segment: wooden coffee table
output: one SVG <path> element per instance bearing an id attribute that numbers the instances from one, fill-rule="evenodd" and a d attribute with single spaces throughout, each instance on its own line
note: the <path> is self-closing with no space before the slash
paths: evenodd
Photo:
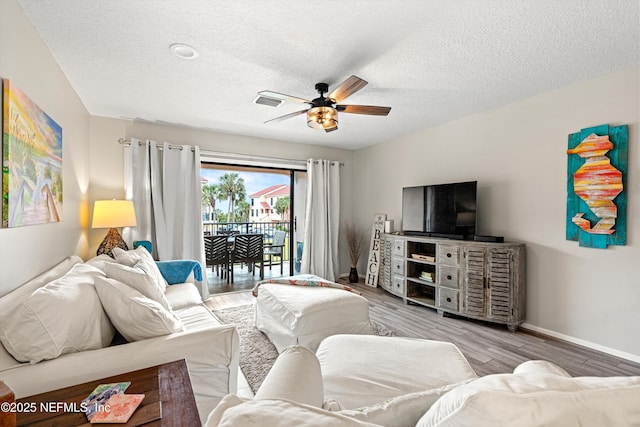
<path id="1" fill-rule="evenodd" d="M 185 360 L 177 361 L 85 383 L 49 392 L 23 398 L 15 401 L 24 408 L 37 408 L 36 412 L 18 411 L 17 416 L 17 426 L 43 426 L 47 425 L 66 426 L 95 426 L 99 424 L 89 424 L 85 414 L 79 409 L 81 401 L 85 398 L 100 384 L 130 381 L 131 385 L 126 389 L 125 394 L 145 394 L 145 398 L 126 424 L 116 424 L 122 426 L 201 426 L 198 412 Z M 63 408 L 65 404 L 69 407 L 78 409 L 67 412 L 51 408 Z M 41 411 L 42 405 L 48 409 Z"/>

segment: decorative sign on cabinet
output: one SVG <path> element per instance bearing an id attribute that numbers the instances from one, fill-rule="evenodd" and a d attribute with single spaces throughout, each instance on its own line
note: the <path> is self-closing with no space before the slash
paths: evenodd
<path id="1" fill-rule="evenodd" d="M 447 312 L 471 318 L 505 324 L 513 331 L 524 321 L 525 299 L 525 245 L 518 243 L 491 243 L 472 241 L 461 241 L 424 237 L 383 234 L 381 243 L 382 255 L 380 268 L 381 276 L 380 284 L 387 291 L 402 298 L 405 303 L 410 302 L 434 308 L 441 314 Z"/>

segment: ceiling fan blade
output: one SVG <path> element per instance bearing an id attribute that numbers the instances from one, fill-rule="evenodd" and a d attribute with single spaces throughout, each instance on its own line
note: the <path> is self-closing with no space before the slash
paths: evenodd
<path id="1" fill-rule="evenodd" d="M 336 105 L 336 109 L 342 112 L 354 114 L 377 115 L 385 116 L 389 114 L 391 107 L 372 106 L 360 105 Z"/>
<path id="2" fill-rule="evenodd" d="M 281 116 L 274 118 L 264 122 L 265 123 L 282 121 L 287 119 L 293 117 L 306 113 L 307 110 L 301 110 L 299 111 L 298 111 Z"/>
<path id="3" fill-rule="evenodd" d="M 292 96 L 271 91 L 261 91 L 257 93 L 259 95 L 276 99 L 281 100 L 286 102 L 307 103 L 311 103 L 311 101 L 297 97 Z"/>
<path id="4" fill-rule="evenodd" d="M 335 89 L 331 93 L 328 97 L 333 100 L 337 103 L 340 102 L 349 96 L 366 86 L 368 82 L 354 75 L 352 75 Z"/>

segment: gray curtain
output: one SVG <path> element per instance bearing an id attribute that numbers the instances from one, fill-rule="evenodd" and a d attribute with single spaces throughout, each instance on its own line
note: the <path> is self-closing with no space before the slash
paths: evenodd
<path id="1" fill-rule="evenodd" d="M 206 278 L 201 208 L 202 204 L 200 172 L 200 155 L 198 146 L 177 145 L 132 139 L 130 144 L 124 148 L 126 198 L 134 201 L 138 225 L 130 229 L 130 235 L 124 237 L 130 243 L 136 240 L 150 240 L 153 245 L 154 258 L 161 260 L 190 259 L 200 262 L 204 278 L 201 292 L 203 299 L 209 296 Z"/>
<path id="2" fill-rule="evenodd" d="M 335 281 L 339 267 L 338 262 L 338 237 L 340 206 L 340 163 L 336 161 L 308 159 L 307 164 L 307 186 L 304 241 L 301 268 L 301 274 L 314 274 L 328 280 Z"/>

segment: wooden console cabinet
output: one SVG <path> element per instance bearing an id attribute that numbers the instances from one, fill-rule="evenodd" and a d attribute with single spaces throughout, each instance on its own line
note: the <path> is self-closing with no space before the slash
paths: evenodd
<path id="1" fill-rule="evenodd" d="M 447 312 L 470 318 L 505 324 L 514 332 L 523 321 L 525 310 L 525 245 L 518 243 L 492 243 L 389 234 L 384 234 L 382 240 L 382 259 L 380 269 L 379 284 L 387 291 L 402 298 L 405 303 L 412 302 L 436 309 L 441 315 Z"/>

